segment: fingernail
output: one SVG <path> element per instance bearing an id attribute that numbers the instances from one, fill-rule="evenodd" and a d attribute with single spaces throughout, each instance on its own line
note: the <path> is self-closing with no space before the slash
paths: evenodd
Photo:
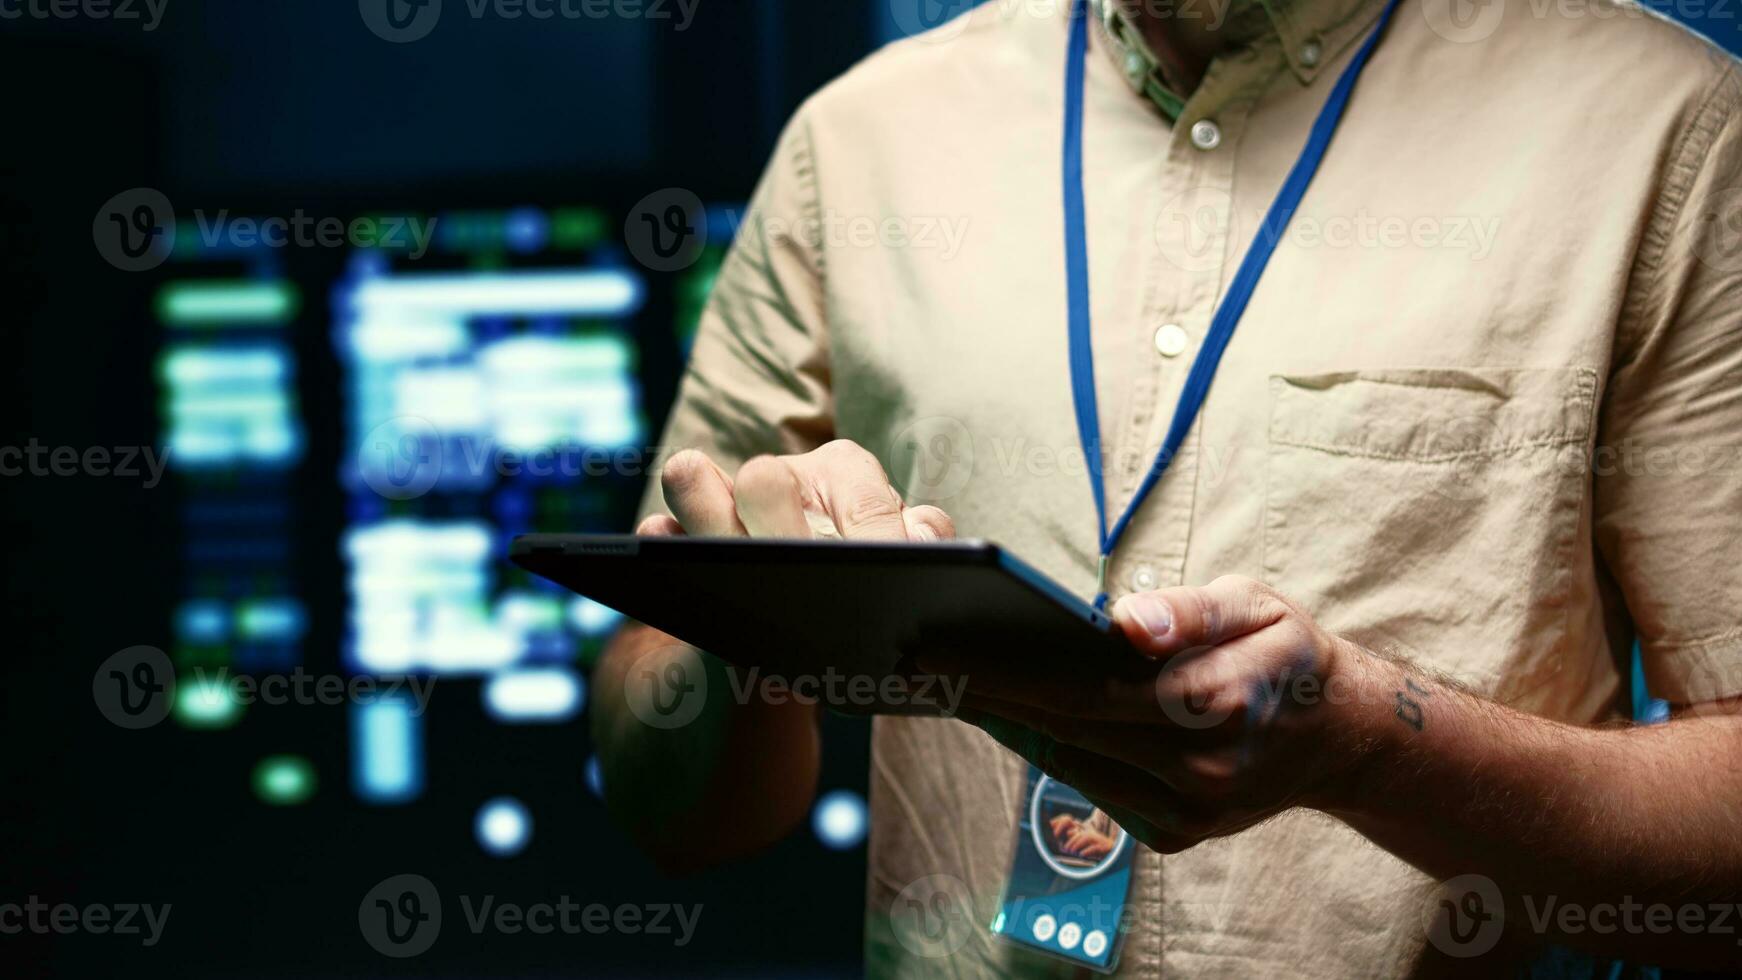
<path id="1" fill-rule="evenodd" d="M 1162 639 L 1170 632 L 1172 623 L 1171 610 L 1166 602 L 1152 595 L 1140 594 L 1126 597 L 1121 603 L 1127 615 L 1145 630 L 1152 638 Z"/>

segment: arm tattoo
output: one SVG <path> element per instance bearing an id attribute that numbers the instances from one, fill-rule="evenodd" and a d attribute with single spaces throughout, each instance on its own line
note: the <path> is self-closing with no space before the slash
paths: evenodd
<path id="1" fill-rule="evenodd" d="M 1418 685 L 1407 676 L 1404 681 L 1406 690 L 1396 692 L 1395 697 L 1396 701 L 1395 714 L 1402 722 L 1418 732 L 1424 731 L 1425 717 L 1420 701 L 1430 700 L 1431 696 L 1426 689 Z"/>

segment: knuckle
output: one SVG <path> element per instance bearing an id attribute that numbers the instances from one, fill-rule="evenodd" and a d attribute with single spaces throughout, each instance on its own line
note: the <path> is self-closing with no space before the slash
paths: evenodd
<path id="1" fill-rule="evenodd" d="M 1265 583 L 1247 576 L 1238 574 L 1230 574 L 1219 577 L 1211 585 L 1233 596 L 1250 614 L 1254 621 L 1277 620 L 1294 611 L 1292 605 L 1270 586 Z"/>
<path id="2" fill-rule="evenodd" d="M 1192 590 L 1190 604 L 1199 626 L 1199 635 L 1212 637 L 1219 635 L 1219 627 L 1221 619 L 1221 612 L 1216 601 L 1208 590 Z"/>
<path id="3" fill-rule="evenodd" d="M 1284 620 L 1299 620 L 1298 611 L 1293 604 L 1270 589 L 1266 588 L 1253 595 L 1254 610 L 1257 620 L 1273 622 Z"/>
<path id="4" fill-rule="evenodd" d="M 886 524 L 892 520 L 899 521 L 901 508 L 899 503 L 886 486 L 868 485 L 853 488 L 846 496 L 842 504 L 843 512 L 838 516 L 844 528 L 861 528 Z"/>

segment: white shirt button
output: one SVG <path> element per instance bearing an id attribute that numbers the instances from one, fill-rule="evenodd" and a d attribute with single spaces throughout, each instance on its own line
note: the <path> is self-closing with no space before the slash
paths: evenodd
<path id="1" fill-rule="evenodd" d="M 1323 46 L 1319 40 L 1313 39 L 1304 43 L 1299 52 L 1299 60 L 1303 66 L 1310 68 L 1317 66 L 1323 55 Z"/>
<path id="2" fill-rule="evenodd" d="M 1185 352 L 1189 345 L 1189 337 L 1184 328 L 1177 324 L 1168 323 L 1162 326 L 1156 332 L 1154 340 L 1156 348 L 1161 355 L 1167 358 L 1174 358 Z"/>
<path id="3" fill-rule="evenodd" d="M 1200 120 L 1191 126 L 1190 137 L 1193 145 L 1202 150 L 1208 151 L 1214 149 L 1220 145 L 1222 136 L 1219 126 L 1212 120 Z"/>
<path id="4" fill-rule="evenodd" d="M 1133 592 L 1147 592 L 1156 589 L 1159 581 L 1153 568 L 1146 565 L 1141 565 L 1133 570 L 1130 580 Z"/>

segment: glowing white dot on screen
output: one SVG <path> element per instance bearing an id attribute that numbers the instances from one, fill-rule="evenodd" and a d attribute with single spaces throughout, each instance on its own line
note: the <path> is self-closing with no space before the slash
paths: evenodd
<path id="1" fill-rule="evenodd" d="M 848 790 L 837 790 L 824 795 L 818 802 L 813 812 L 813 831 L 825 846 L 837 850 L 845 850 L 858 846 L 866 836 L 868 819 L 866 803 L 858 794 Z"/>
<path id="2" fill-rule="evenodd" d="M 520 853 L 530 841 L 532 826 L 531 816 L 523 804 L 511 797 L 498 797 L 485 803 L 478 812 L 475 823 L 475 833 L 480 846 L 493 855 L 507 857 Z"/>

